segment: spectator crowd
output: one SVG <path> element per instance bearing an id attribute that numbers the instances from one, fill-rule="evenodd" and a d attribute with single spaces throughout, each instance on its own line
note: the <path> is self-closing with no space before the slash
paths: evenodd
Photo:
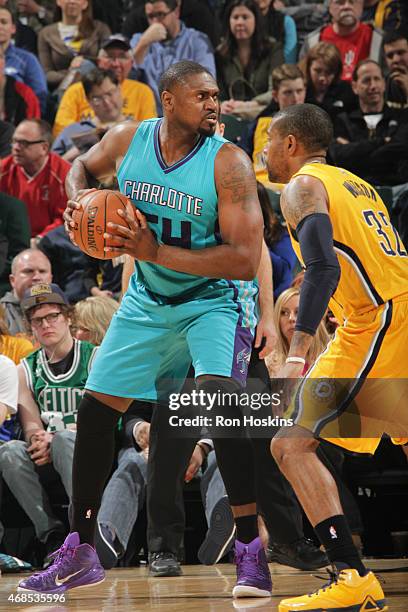
<path id="1" fill-rule="evenodd" d="M 296 259 L 279 212 L 280 185 L 269 182 L 263 156 L 268 127 L 276 112 L 290 105 L 310 102 L 325 109 L 334 123 L 334 139 L 329 149 L 330 163 L 354 172 L 377 188 L 402 236 L 407 236 L 408 184 L 408 2 L 401 0 L 0 0 L 0 476 L 34 525 L 36 539 L 42 546 L 44 566 L 67 533 L 66 523 L 55 515 L 47 494 L 57 475 L 61 480 L 67 500 L 72 495 L 70 475 L 75 437 L 76 411 L 93 358 L 125 287 L 128 263 L 121 258 L 101 262 L 86 255 L 68 239 L 62 217 L 67 198 L 63 183 L 74 159 L 98 142 L 109 129 L 123 121 L 141 121 L 162 115 L 158 83 L 163 71 L 183 58 L 201 64 L 216 77 L 220 91 L 220 124 L 226 138 L 243 148 L 253 161 L 264 219 L 265 238 L 272 265 L 276 323 L 280 339 L 267 361 L 271 378 L 287 353 L 289 328 L 293 329 L 298 300 Z M 147 459 L 158 440 L 150 438 L 150 420 L 157 430 L 153 408 L 134 402 L 118 433 L 118 462 L 104 495 L 98 523 L 98 550 L 106 568 L 114 565 L 125 555 L 133 527 L 145 502 Z M 293 520 L 278 508 L 280 494 L 264 468 L 265 488 L 277 504 L 259 499 L 270 558 L 308 570 L 325 565 L 325 556 L 304 537 L 300 508 L 292 491 L 282 502 L 282 507 L 292 507 Z M 207 465 L 203 478 L 203 500 L 210 529 L 216 513 L 231 524 L 232 518 L 210 440 L 199 441 L 184 475 L 188 482 Z M 357 539 L 364 529 L 351 493 L 344 485 L 342 502 Z M 336 324 L 329 314 L 307 359 L 310 366 L 325 347 Z M 177 562 L 156 555 L 151 562 L 156 575 L 177 570 Z M 219 560 L 209 533 L 198 555 L 205 564 Z M 0 554 L 0 568 L 9 572 L 30 566 Z M 337 480 L 342 480 L 342 460 L 323 450 Z M 117 499 L 123 500 L 123 517 L 117 519 Z M 114 175 L 100 187 L 117 188 Z M 271 515 L 281 517 L 277 526 Z"/>

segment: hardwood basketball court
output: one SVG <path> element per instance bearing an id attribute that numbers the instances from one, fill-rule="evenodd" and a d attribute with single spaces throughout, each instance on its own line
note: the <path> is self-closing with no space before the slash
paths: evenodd
<path id="1" fill-rule="evenodd" d="M 235 579 L 235 570 L 233 565 L 221 564 L 216 566 L 208 567 L 197 565 L 183 566 L 183 576 L 168 578 L 149 578 L 147 568 L 126 568 L 110 570 L 104 583 L 92 588 L 84 588 L 67 594 L 65 603 L 14 603 L 8 600 L 9 596 L 16 593 L 15 589 L 18 581 L 22 575 L 12 574 L 2 576 L 0 580 L 0 611 L 61 612 L 68 610 L 76 610 L 98 612 L 134 612 L 152 610 L 171 612 L 224 612 L 236 610 L 250 611 L 255 610 L 275 612 L 279 601 L 285 597 L 300 595 L 315 590 L 324 584 L 324 580 L 319 580 L 316 575 L 325 576 L 325 570 L 316 571 L 312 574 L 276 564 L 270 564 L 274 586 L 274 596 L 269 599 L 245 599 L 233 600 L 230 595 Z M 408 559 L 391 559 L 389 560 L 367 560 L 366 565 L 377 572 L 385 591 L 390 612 L 408 612 Z M 396 570 L 391 572 L 381 572 L 386 569 Z M 406 567 L 405 573 L 400 568 Z"/>

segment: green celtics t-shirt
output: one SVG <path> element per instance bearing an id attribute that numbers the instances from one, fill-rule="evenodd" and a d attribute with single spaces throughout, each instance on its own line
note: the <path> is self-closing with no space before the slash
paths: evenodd
<path id="1" fill-rule="evenodd" d="M 61 429 L 69 428 L 69 426 L 76 423 L 76 417 L 80 401 L 84 393 L 85 386 L 97 347 L 87 342 L 74 339 L 74 353 L 72 363 L 65 373 L 54 375 L 50 367 L 45 351 L 41 348 L 35 351 L 21 361 L 26 376 L 27 384 L 30 389 L 43 417 L 49 422 L 47 430 L 51 432 Z"/>

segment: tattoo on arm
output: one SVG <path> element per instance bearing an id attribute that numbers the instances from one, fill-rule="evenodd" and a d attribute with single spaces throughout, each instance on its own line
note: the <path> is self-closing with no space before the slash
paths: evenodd
<path id="1" fill-rule="evenodd" d="M 289 355 L 302 356 L 306 358 L 308 352 L 313 338 L 314 337 L 304 332 L 299 331 L 295 331 L 292 338 L 290 346 Z"/>
<path id="2" fill-rule="evenodd" d="M 298 177 L 285 193 L 282 204 L 282 210 L 286 220 L 291 227 L 295 229 L 302 219 L 311 214 L 316 213 L 328 213 L 327 198 L 325 193 L 322 188 L 317 189 L 315 186 L 305 182 L 305 177 Z"/>
<path id="3" fill-rule="evenodd" d="M 250 163 L 242 160 L 228 164 L 227 168 L 222 173 L 220 179 L 220 183 L 223 189 L 231 191 L 231 202 L 234 204 L 241 204 L 242 211 L 249 213 L 253 209 L 254 195 L 256 192 L 255 178 L 253 169 Z"/>
<path id="4" fill-rule="evenodd" d="M 99 188 L 101 184 L 101 182 L 89 172 L 85 164 L 83 164 L 84 166 L 84 173 L 86 177 L 86 180 L 90 188 Z"/>

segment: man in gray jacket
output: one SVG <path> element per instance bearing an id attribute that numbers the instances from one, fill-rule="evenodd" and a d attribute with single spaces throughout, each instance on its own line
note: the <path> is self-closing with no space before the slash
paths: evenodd
<path id="1" fill-rule="evenodd" d="M 10 283 L 12 287 L 12 291 L 7 292 L 0 301 L 6 313 L 7 324 L 11 335 L 26 332 L 26 329 L 20 303 L 26 289 L 40 283 L 51 283 L 52 279 L 51 265 L 49 260 L 43 252 L 37 249 L 26 249 L 14 257 L 11 266 Z"/>

